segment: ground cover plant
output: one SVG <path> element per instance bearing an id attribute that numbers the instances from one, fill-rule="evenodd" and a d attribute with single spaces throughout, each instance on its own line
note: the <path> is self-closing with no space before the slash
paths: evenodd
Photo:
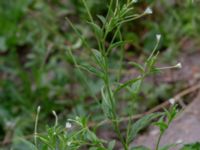
<path id="1" fill-rule="evenodd" d="M 0 114 L 3 119 L 0 124 L 6 127 L 1 132 L 7 136 L 3 141 L 8 142 L 14 131 L 13 145 L 9 145 L 8 148 L 15 149 L 96 149 L 102 150 L 123 148 L 124 149 L 149 149 L 144 147 L 135 147 L 131 144 L 141 130 L 152 123 L 160 128 L 160 137 L 157 142 L 156 150 L 161 149 L 169 149 L 176 145 L 166 145 L 164 148 L 159 146 L 160 140 L 165 131 L 175 116 L 177 112 L 176 106 L 172 106 L 169 111 L 165 110 L 164 112 L 149 114 L 136 121 L 131 119 L 131 116 L 137 112 L 135 106 L 143 88 L 145 78 L 154 74 L 159 73 L 166 69 L 180 68 L 182 64 L 168 67 L 157 67 L 156 63 L 158 56 L 158 51 L 162 44 L 162 32 L 158 31 L 152 33 L 151 44 L 146 43 L 146 49 L 151 49 L 143 59 L 143 65 L 132 61 L 125 61 L 126 46 L 134 43 L 134 35 L 129 34 L 130 37 L 125 37 L 130 22 L 136 21 L 136 19 L 145 19 L 154 13 L 151 7 L 146 6 L 137 12 L 137 1 L 132 0 L 122 1 L 96 2 L 81 0 L 83 1 L 72 1 L 72 4 L 78 6 L 76 11 L 81 12 L 84 21 L 80 22 L 81 26 L 73 23 L 77 20 L 70 16 L 65 19 L 65 15 L 61 10 L 58 15 L 53 13 L 49 7 L 42 2 L 28 2 L 23 5 L 16 5 L 16 11 L 20 13 L 15 18 L 16 22 L 20 19 L 24 12 L 27 12 L 30 4 L 34 11 L 39 10 L 39 14 L 32 12 L 32 15 L 38 19 L 21 23 L 21 28 L 29 31 L 34 28 L 34 31 L 28 39 L 26 36 L 26 31 L 23 35 L 24 30 L 17 32 L 20 28 L 16 28 L 11 19 L 10 26 L 10 35 L 3 29 L 5 36 L 1 36 L 1 45 L 2 55 L 9 53 L 10 56 L 2 59 L 3 64 L 1 68 L 6 74 L 11 76 L 5 80 L 0 82 L 3 87 L 1 99 L 7 99 L 12 101 L 12 103 L 3 102 Z M 117 138 L 106 140 L 98 136 L 98 129 L 107 126 L 114 131 Z M 57 16 L 61 16 L 72 30 L 69 35 L 63 34 L 65 29 L 62 31 L 57 30 L 56 21 Z M 127 80 L 123 80 L 123 75 L 124 67 L 134 68 L 138 71 L 137 75 Z M 17 50 L 16 45 L 23 49 L 27 50 L 31 46 L 34 53 L 24 54 L 28 60 L 21 60 Z M 28 133 L 33 132 L 33 125 L 35 130 L 31 141 L 22 136 L 24 131 Z M 121 99 L 132 99 L 123 107 Z M 101 5 L 100 11 L 95 9 L 96 5 Z M 93 15 L 99 11 L 105 12 L 100 15 Z M 59 6 L 61 3 L 57 1 L 51 2 Z M 66 47 L 65 42 L 65 36 L 69 39 Z M 198 143 L 194 146 L 186 146 L 186 148 L 194 147 L 198 147 Z M 38 105 L 36 116 L 33 113 Z M 66 90 L 70 92 L 65 95 L 62 95 Z M 79 82 L 81 87 L 73 84 Z M 68 96 L 67 101 L 61 100 Z M 10 2 L 9 7 L 15 7 Z M 46 43 L 49 49 L 45 51 Z M 52 17 L 43 14 L 52 14 Z M 45 24 L 51 22 L 53 25 Z M 41 31 L 43 36 L 39 37 Z M 104 3 L 109 7 L 105 8 Z M 64 115 L 71 113 L 67 117 Z M 25 120 L 27 117 L 32 119 Z M 56 52 L 62 49 L 62 52 Z M 13 104 L 18 107 L 12 107 Z M 8 58 L 13 60 L 7 61 Z M 40 29 L 36 28 L 40 25 Z M 67 72 L 64 68 L 67 67 Z M 124 120 L 124 117 L 129 118 Z M 70 101 L 72 99 L 77 101 Z M 16 80 L 14 84 L 12 82 Z"/>

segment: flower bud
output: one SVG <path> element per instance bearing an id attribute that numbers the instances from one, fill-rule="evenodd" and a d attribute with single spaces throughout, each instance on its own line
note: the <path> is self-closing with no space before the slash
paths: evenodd
<path id="1" fill-rule="evenodd" d="M 65 127 L 66 128 L 68 129 L 72 127 L 72 126 L 70 122 L 66 122 Z"/>
<path id="2" fill-rule="evenodd" d="M 175 103 L 175 99 L 174 98 L 170 98 L 172 99 L 169 99 L 169 103 L 172 105 L 176 104 Z"/>
<path id="3" fill-rule="evenodd" d="M 144 12 L 144 14 L 152 14 L 153 12 L 151 8 L 149 7 L 148 6 Z"/>
<path id="4" fill-rule="evenodd" d="M 174 67 L 178 68 L 182 68 L 182 64 L 180 63 L 179 63 Z"/>
<path id="5" fill-rule="evenodd" d="M 159 42 L 161 38 L 161 34 L 157 34 L 156 37 L 157 41 Z"/>

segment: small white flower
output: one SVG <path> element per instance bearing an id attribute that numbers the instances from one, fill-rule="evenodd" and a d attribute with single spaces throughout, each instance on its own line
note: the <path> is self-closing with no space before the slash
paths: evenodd
<path id="1" fill-rule="evenodd" d="M 54 132 L 53 135 L 56 135 L 56 132 Z"/>
<path id="2" fill-rule="evenodd" d="M 183 142 L 184 141 L 180 139 L 176 141 L 176 144 L 182 144 Z"/>
<path id="3" fill-rule="evenodd" d="M 176 104 L 175 103 L 175 99 L 174 98 L 170 98 L 172 99 L 169 99 L 169 103 L 172 105 Z"/>
<path id="4" fill-rule="evenodd" d="M 167 67 L 157 68 L 161 70 L 162 68 L 162 70 L 165 69 L 173 69 L 182 68 L 182 64 L 180 63 L 177 64 L 173 66 L 169 66 Z"/>
<path id="5" fill-rule="evenodd" d="M 139 1 L 137 0 L 132 0 L 132 3 L 137 3 Z"/>
<path id="6" fill-rule="evenodd" d="M 72 126 L 70 122 L 66 122 L 65 128 L 69 129 L 69 128 L 73 127 Z"/>
<path id="7" fill-rule="evenodd" d="M 179 63 L 174 67 L 178 68 L 182 68 L 182 64 L 180 63 Z"/>
<path id="8" fill-rule="evenodd" d="M 71 141 L 67 142 L 67 145 L 70 146 L 71 145 Z"/>
<path id="9" fill-rule="evenodd" d="M 148 6 L 144 12 L 144 14 L 152 14 L 153 12 L 151 8 L 149 7 Z"/>
<path id="10" fill-rule="evenodd" d="M 160 41 L 161 37 L 161 34 L 157 34 L 156 37 L 157 41 Z"/>

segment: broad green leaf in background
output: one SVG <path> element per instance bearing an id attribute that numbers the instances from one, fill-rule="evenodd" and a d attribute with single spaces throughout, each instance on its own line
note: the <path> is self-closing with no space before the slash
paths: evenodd
<path id="1" fill-rule="evenodd" d="M 38 149 L 34 146 L 36 145 L 34 145 L 30 142 L 26 140 L 22 139 L 18 139 L 14 140 L 14 141 L 13 145 L 11 149 L 16 150 L 35 150 Z"/>
<path id="2" fill-rule="evenodd" d="M 18 39 L 17 40 L 17 35 L 18 25 L 20 22 L 21 17 L 23 17 L 23 16 L 27 10 L 28 7 L 31 2 L 31 0 L 19 0 L 15 1 L 11 0 L 1 0 L 0 3 L 0 51 L 5 51 L 10 46 L 12 46 L 16 44 Z"/>
<path id="3" fill-rule="evenodd" d="M 199 142 L 192 144 L 188 144 L 184 146 L 181 150 L 200 150 L 200 143 Z"/>

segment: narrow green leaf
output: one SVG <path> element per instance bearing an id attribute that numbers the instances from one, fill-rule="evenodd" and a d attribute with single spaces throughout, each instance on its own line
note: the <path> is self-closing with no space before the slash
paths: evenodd
<path id="1" fill-rule="evenodd" d="M 126 82 L 122 84 L 118 87 L 116 88 L 115 93 L 119 92 L 119 91 L 128 86 L 131 85 L 139 80 L 143 79 L 141 78 L 143 77 L 139 77 L 134 79 L 133 79 Z"/>
<path id="2" fill-rule="evenodd" d="M 127 142 L 130 143 L 137 135 L 140 131 L 146 127 L 155 119 L 161 116 L 161 114 L 159 113 L 156 113 L 152 114 L 146 115 L 140 119 L 129 128 L 131 129 L 127 131 L 129 131 L 127 134 Z"/>
<path id="3" fill-rule="evenodd" d="M 104 36 L 103 35 L 102 33 L 103 33 L 101 28 L 99 27 L 100 26 L 92 22 L 89 22 L 89 23 L 92 27 L 95 32 L 96 36 L 100 39 Z"/>
<path id="4" fill-rule="evenodd" d="M 39 140 L 40 139 L 42 143 L 46 144 L 49 148 L 53 149 L 53 146 L 51 142 L 50 144 L 50 141 L 44 137 L 39 136 Z"/>
<path id="5" fill-rule="evenodd" d="M 98 141 L 98 138 L 97 137 L 92 131 L 88 130 L 87 129 L 86 136 L 87 140 L 92 141 L 90 142 L 94 142 Z"/>
<path id="6" fill-rule="evenodd" d="M 109 142 L 108 145 L 108 150 L 113 150 L 115 146 L 116 142 L 117 141 L 113 140 Z"/>
<path id="7" fill-rule="evenodd" d="M 127 42 L 128 41 L 121 41 L 114 43 L 110 45 L 107 51 L 108 54 L 113 48 L 117 48 L 117 47 L 125 45 Z"/>
<path id="8" fill-rule="evenodd" d="M 112 107 L 111 102 L 110 102 L 108 97 L 106 93 L 104 92 L 104 88 L 101 89 L 102 101 L 102 109 L 104 112 L 104 114 L 108 117 L 106 118 L 111 118 L 112 116 Z"/>
<path id="9" fill-rule="evenodd" d="M 90 50 L 91 49 L 89 45 L 88 44 L 88 43 L 85 38 L 85 37 L 82 36 L 82 35 L 72 22 L 66 17 L 66 19 L 69 24 L 75 32 L 77 35 L 81 40 L 86 48 Z"/>
<path id="10" fill-rule="evenodd" d="M 104 58 L 103 57 L 101 53 L 97 50 L 96 49 L 92 49 L 92 52 L 94 56 L 96 61 L 97 61 L 98 64 L 102 66 L 102 65 L 105 66 Z"/>
<path id="11" fill-rule="evenodd" d="M 105 17 L 101 15 L 97 15 L 98 19 L 99 18 L 103 25 L 106 23 L 106 18 Z"/>
<path id="12" fill-rule="evenodd" d="M 160 121 L 155 123 L 154 124 L 154 125 L 159 127 L 161 132 L 164 132 L 168 127 L 168 126 L 164 121 Z"/>
<path id="13" fill-rule="evenodd" d="M 140 88 L 142 83 L 142 80 L 138 80 L 131 85 L 132 94 L 136 95 L 140 92 Z"/>
<path id="14" fill-rule="evenodd" d="M 78 67 L 87 71 L 91 73 L 93 73 L 97 76 L 101 78 L 103 78 L 103 75 L 101 71 L 100 71 L 96 68 L 88 64 L 80 64 L 82 65 L 78 65 Z"/>
<path id="15" fill-rule="evenodd" d="M 142 73 L 144 72 L 144 70 L 143 66 L 135 62 L 130 62 L 128 63 L 137 69 Z"/>

